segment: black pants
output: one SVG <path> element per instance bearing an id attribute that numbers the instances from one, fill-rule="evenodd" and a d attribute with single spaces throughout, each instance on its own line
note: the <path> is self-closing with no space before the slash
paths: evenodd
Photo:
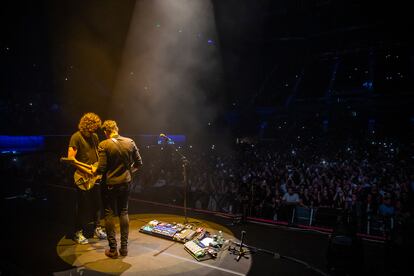
<path id="1" fill-rule="evenodd" d="M 120 219 L 121 241 L 121 247 L 126 248 L 128 243 L 129 227 L 128 206 L 128 202 L 130 190 L 130 183 L 123 183 L 125 184 L 108 185 L 104 185 L 102 188 L 103 201 L 104 205 L 105 221 L 105 226 L 107 234 L 108 243 L 111 250 L 116 250 L 117 246 L 114 218 L 116 214 Z"/>
<path id="2" fill-rule="evenodd" d="M 79 189 L 76 190 L 76 197 L 75 222 L 75 231 L 83 230 L 84 235 L 88 238 L 89 237 L 93 237 L 93 232 L 96 227 L 100 225 L 102 201 L 101 198 L 101 188 L 99 185 L 95 185 L 92 189 L 86 191 Z"/>

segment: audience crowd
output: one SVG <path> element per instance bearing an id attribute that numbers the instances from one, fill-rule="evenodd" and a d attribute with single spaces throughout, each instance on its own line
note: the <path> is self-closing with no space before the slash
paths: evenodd
<path id="1" fill-rule="evenodd" d="M 170 145 L 141 146 L 140 150 L 144 161 L 144 167 L 135 179 L 132 188 L 133 195 L 137 198 L 182 206 L 184 197 L 183 168 L 180 153 L 185 155 L 189 161 L 187 172 L 188 207 L 273 220 L 292 222 L 292 210 L 299 206 L 303 210 L 314 210 L 314 223 L 318 224 L 318 212 L 322 215 L 322 210 L 336 214 L 343 212 L 354 219 L 359 232 L 367 233 L 369 221 L 383 221 L 382 230 L 390 229 L 405 217 L 412 214 L 413 206 L 414 174 L 413 166 L 412 145 L 394 138 L 380 138 L 364 134 L 365 139 L 358 139 L 347 136 L 333 136 L 318 130 L 318 136 L 310 126 L 300 126 L 273 139 L 237 139 L 233 145 L 225 146 L 207 144 L 178 146 Z M 72 169 L 59 162 L 59 158 L 65 155 L 65 141 L 61 136 L 62 142 L 61 152 L 53 151 L 20 155 L 3 155 L 1 160 L 3 173 L 9 179 L 15 179 L 14 184 L 5 190 L 8 197 L 29 193 L 45 196 L 45 185 L 61 185 L 70 186 Z"/>
<path id="2" fill-rule="evenodd" d="M 188 191 L 191 207 L 273 220 L 290 220 L 293 207 L 311 208 L 336 215 L 344 212 L 355 220 L 359 231 L 367 232 L 367 223 L 382 221 L 381 230 L 388 229 L 413 210 L 414 173 L 410 145 L 391 138 L 353 139 L 349 137 L 333 137 L 329 135 L 312 136 L 311 131 L 300 136 L 297 131 L 291 131 L 291 137 L 284 136 L 279 139 L 256 142 L 250 139 L 238 139 L 236 144 L 230 148 L 222 148 L 212 145 L 206 146 L 205 150 L 195 147 L 175 148 L 170 145 L 142 149 L 146 164 L 137 184 L 139 196 L 148 199 L 148 195 L 154 195 L 154 200 L 178 204 L 183 197 L 183 178 L 180 157 L 174 150 L 178 150 L 185 154 L 190 161 L 190 168 L 188 174 Z M 164 189 L 171 189 L 171 193 L 160 193 Z"/>

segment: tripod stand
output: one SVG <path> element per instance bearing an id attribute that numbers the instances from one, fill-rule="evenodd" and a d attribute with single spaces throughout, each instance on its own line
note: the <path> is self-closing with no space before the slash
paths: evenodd
<path id="1" fill-rule="evenodd" d="M 243 257 L 247 259 L 249 259 L 250 258 L 246 255 L 250 254 L 250 251 L 243 243 L 246 232 L 242 230 L 241 235 L 241 239 L 240 244 L 235 243 L 236 246 L 232 247 L 230 245 L 228 249 L 233 255 L 237 255 L 235 259 L 237 261 L 238 261 Z"/>

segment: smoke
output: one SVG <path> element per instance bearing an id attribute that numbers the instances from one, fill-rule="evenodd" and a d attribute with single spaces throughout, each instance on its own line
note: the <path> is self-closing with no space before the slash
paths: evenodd
<path id="1" fill-rule="evenodd" d="M 138 134 L 147 133 L 183 133 L 188 135 L 199 134 L 207 128 L 209 122 L 214 121 L 218 114 L 218 108 L 220 104 L 219 96 L 221 68 L 218 40 L 216 32 L 213 8 L 209 0 L 196 1 L 192 0 L 145 0 L 136 2 L 135 8 L 124 50 L 124 56 L 110 104 L 109 114 L 118 122 L 123 132 Z"/>

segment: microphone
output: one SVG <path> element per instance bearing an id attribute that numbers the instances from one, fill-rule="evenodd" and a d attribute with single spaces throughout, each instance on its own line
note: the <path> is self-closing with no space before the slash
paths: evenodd
<path id="1" fill-rule="evenodd" d="M 162 132 L 159 136 L 169 141 L 170 141 L 173 140 L 164 134 Z"/>

